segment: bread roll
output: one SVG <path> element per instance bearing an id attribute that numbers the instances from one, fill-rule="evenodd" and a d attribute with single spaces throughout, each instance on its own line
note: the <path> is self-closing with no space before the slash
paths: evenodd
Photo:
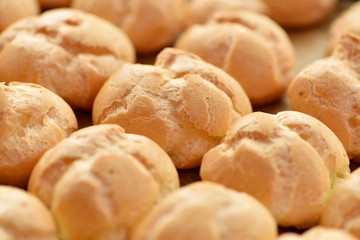
<path id="1" fill-rule="evenodd" d="M 254 12 L 237 10 L 238 11 L 225 10 L 216 12 L 210 20 L 206 24 L 198 25 L 194 25 L 183 32 L 175 43 L 175 47 L 195 53 L 206 61 L 215 65 L 227 72 L 239 82 L 249 97 L 252 104 L 258 105 L 268 103 L 282 96 L 290 83 L 292 77 L 295 59 L 295 54 L 293 46 L 284 30 L 269 18 L 260 14 Z"/>
<path id="2" fill-rule="evenodd" d="M 219 10 L 230 9 L 238 9 L 254 11 L 263 14 L 268 14 L 268 9 L 262 0 L 191 0 L 187 2 L 187 25 L 189 26 L 195 24 L 202 24 L 206 22 L 211 15 L 215 12 Z"/>
<path id="3" fill-rule="evenodd" d="M 246 115 L 234 123 L 220 145 L 212 149 L 204 155 L 200 170 L 201 179 L 219 183 L 236 190 L 246 192 L 252 195 L 264 204 L 274 215 L 279 225 L 284 226 L 294 226 L 298 228 L 305 228 L 316 224 L 333 186 L 350 174 L 349 160 L 343 147 L 338 139 L 324 124 L 312 117 L 298 112 L 286 111 L 275 115 L 259 112 Z"/>
<path id="4" fill-rule="evenodd" d="M 321 215 L 320 222 L 321 225 L 333 228 L 339 228 L 349 232 L 358 238 L 360 238 L 360 189 L 359 185 L 360 181 L 360 169 L 356 169 L 358 170 L 353 171 L 350 177 L 348 178 L 342 183 L 335 187 L 335 188 L 327 203 L 323 212 Z"/>
<path id="5" fill-rule="evenodd" d="M 177 168 L 189 168 L 199 166 L 203 154 L 219 142 L 235 119 L 252 111 L 249 100 L 239 84 L 230 76 L 214 66 L 203 61 L 199 57 L 187 52 L 171 48 L 167 48 L 158 55 L 155 65 L 126 64 L 105 83 L 94 101 L 93 114 L 93 124 L 108 123 L 115 123 L 124 128 L 126 132 L 144 135 L 158 143 L 170 156 Z"/>
<path id="6" fill-rule="evenodd" d="M 1 185 L 0 188 L 0 240 L 58 240 L 55 222 L 51 214 L 41 201 L 31 194 L 21 189 L 13 187 Z"/>
<path id="7" fill-rule="evenodd" d="M 318 119 L 328 126 L 337 136 L 341 141 L 345 148 L 350 158 L 358 159 L 360 155 L 360 102 L 359 98 L 360 84 L 358 80 L 360 71 L 359 67 L 358 54 L 360 54 L 359 43 L 360 45 L 360 37 L 349 33 L 351 34 L 344 34 L 331 57 L 318 60 L 311 64 L 300 72 L 295 78 L 289 88 L 288 93 L 290 105 L 291 109 L 308 114 Z"/>
<path id="8" fill-rule="evenodd" d="M 31 176 L 28 189 L 42 200 L 51 211 L 56 219 L 61 239 L 73 240 L 84 239 L 127 239 L 134 224 L 168 193 L 179 187 L 179 179 L 175 168 L 168 155 L 154 142 L 142 136 L 124 133 L 122 128 L 116 125 L 104 124 L 85 128 L 74 133 L 68 138 L 46 152 L 36 166 Z"/>
<path id="9" fill-rule="evenodd" d="M 69 7 L 72 0 L 38 0 L 38 1 L 43 9 L 57 8 L 60 7 Z"/>
<path id="10" fill-rule="evenodd" d="M 340 39 L 342 34 L 347 33 L 352 33 L 358 35 L 360 35 L 360 2 L 354 2 L 350 7 L 339 15 L 331 24 L 328 35 L 328 42 L 326 52 L 327 55 L 331 55 L 332 51 L 333 51 L 335 46 L 338 42 Z"/>
<path id="11" fill-rule="evenodd" d="M 342 230 L 324 227 L 320 226 L 316 226 L 308 230 L 304 233 L 300 235 L 301 234 L 291 233 L 286 233 L 279 236 L 278 240 L 356 240 L 357 238 L 350 234 Z"/>
<path id="12" fill-rule="evenodd" d="M 62 140 L 70 135 L 70 133 L 77 129 L 77 121 L 74 113 L 65 101 L 50 91 L 36 84 L 24 83 L 16 83 L 14 82 L 7 85 L 0 83 L 0 124 L 1 128 L 0 135 L 0 184 L 7 184 L 21 187 L 25 187 L 33 167 L 42 155 L 42 154 Z"/>
<path id="13" fill-rule="evenodd" d="M 245 193 L 239 193 L 225 188 L 218 184 L 207 182 L 197 182 L 186 186 L 171 194 L 156 206 L 140 223 L 135 229 L 134 233 L 130 240 L 184 240 L 182 239 L 193 240 L 203 239 L 212 240 L 233 240 L 242 239 L 265 240 L 275 240 L 277 235 L 277 227 L 274 219 L 265 207 L 252 197 Z"/>
<path id="14" fill-rule="evenodd" d="M 73 0 L 71 6 L 74 8 L 95 14 L 113 23 L 123 30 L 128 35 L 135 47 L 137 52 L 142 54 L 154 52 L 172 44 L 175 39 L 183 27 L 184 9 L 184 4 L 185 0 L 130 0 Z"/>
<path id="15" fill-rule="evenodd" d="M 39 3 L 35 0 L 1 0 L 0 5 L 0 32 L 1 32 L 7 27 L 11 24 L 20 19 L 29 16 L 35 15 L 39 13 L 40 12 L 40 8 Z"/>
<path id="16" fill-rule="evenodd" d="M 327 19 L 331 14 L 333 12 L 339 1 L 337 0 L 285 0 L 287 1 L 279 0 L 263 0 L 267 5 L 269 9 L 270 15 L 273 19 L 281 25 L 285 27 L 291 27 L 295 28 L 308 27 L 319 23 Z"/>
<path id="17" fill-rule="evenodd" d="M 39 16 L 23 19 L 10 27 L 0 35 L 0 81 L 8 82 L 12 81 L 29 82 L 37 83 L 51 90 L 61 96 L 74 108 L 91 109 L 93 101 L 99 89 L 112 72 L 126 62 L 134 62 L 135 54 L 132 44 L 125 34 L 116 27 L 100 18 L 77 10 L 65 9 L 58 9 L 48 11 Z"/>

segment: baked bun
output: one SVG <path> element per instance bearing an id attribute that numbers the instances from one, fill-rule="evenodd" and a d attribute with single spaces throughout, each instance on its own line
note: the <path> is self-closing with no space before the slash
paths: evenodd
<path id="1" fill-rule="evenodd" d="M 360 35 L 360 2 L 354 2 L 348 9 L 343 12 L 332 22 L 330 27 L 329 30 L 328 42 L 326 52 L 327 55 L 331 55 L 332 51 L 333 51 L 335 46 L 338 42 L 341 37 L 342 34 L 347 33 L 352 33 L 358 35 Z"/>
<path id="2" fill-rule="evenodd" d="M 0 135 L 0 184 L 7 184 L 21 187 L 25 187 L 33 167 L 42 155 L 46 151 L 68 136 L 77 129 L 77 121 L 74 113 L 65 101 L 50 91 L 36 84 L 24 83 L 16 83 L 14 82 L 7 85 L 0 83 L 0 124 L 1 128 Z"/>
<path id="3" fill-rule="evenodd" d="M 1 185 L 0 188 L 0 220 L 1 224 L 0 229 L 0 240 L 28 240 L 32 239 L 41 240 L 58 240 L 55 222 L 51 214 L 41 201 L 31 194 L 21 189 L 13 187 Z"/>
<path id="4" fill-rule="evenodd" d="M 308 227 L 316 223 L 333 186 L 339 182 L 350 173 L 349 160 L 343 147 L 338 139 L 324 124 L 312 117 L 304 114 L 292 111 L 285 111 L 275 115 L 259 112 L 246 115 L 234 123 L 222 143 L 205 154 L 200 169 L 200 175 L 202 179 L 222 184 L 232 189 L 249 193 L 263 203 L 274 215 L 279 225 L 284 226 L 294 226 L 298 228 Z"/>
<path id="5" fill-rule="evenodd" d="M 26 18 L 15 23 L 0 35 L 0 81 L 8 82 L 12 81 L 29 82 L 37 83 L 51 90 L 61 96 L 74 108 L 91 109 L 94 97 L 102 85 L 112 72 L 126 62 L 134 62 L 134 50 L 132 44 L 124 33 L 113 25 L 100 18 L 77 10 L 65 9 L 54 9 L 46 12 L 39 16 Z"/>
<path id="6" fill-rule="evenodd" d="M 304 27 L 308 27 L 319 23 L 327 19 L 335 9 L 339 0 L 285 0 L 287 1 L 279 0 L 263 0 L 267 5 L 269 9 L 269 13 L 272 18 L 281 25 L 285 27 L 299 28 Z"/>
<path id="7" fill-rule="evenodd" d="M 340 228 L 344 230 L 349 232 L 358 238 L 360 238 L 360 189 L 359 185 L 360 179 L 360 169 L 356 169 L 358 170 L 353 171 L 350 177 L 349 177 L 342 183 L 336 186 L 325 207 L 320 219 L 320 224 L 324 226 L 335 228 Z"/>
<path id="8" fill-rule="evenodd" d="M 172 44 L 175 39 L 182 29 L 184 24 L 183 21 L 184 16 L 185 0 L 133 0 L 129 1 L 119 0 L 73 0 L 71 6 L 74 8 L 95 14 L 115 24 L 128 35 L 135 47 L 137 52 L 142 54 L 154 52 Z"/>
<path id="9" fill-rule="evenodd" d="M 302 234 L 290 233 L 285 233 L 279 236 L 278 240 L 355 240 L 358 239 L 354 236 L 342 230 L 338 229 L 329 228 L 320 226 L 316 226 L 308 230 Z"/>
<path id="10" fill-rule="evenodd" d="M 150 209 L 168 193 L 179 187 L 179 180 L 177 172 L 168 155 L 154 142 L 143 136 L 124 133 L 122 128 L 116 125 L 105 124 L 81 129 L 45 153 L 34 169 L 30 179 L 28 189 L 42 200 L 51 211 L 57 221 L 61 239 L 73 240 L 82 239 L 126 239 L 133 225 Z"/>
<path id="11" fill-rule="evenodd" d="M 39 14 L 40 10 L 40 8 L 39 3 L 35 0 L 1 0 L 0 9 L 0 32 L 1 32 L 8 26 L 14 22 L 20 19 L 25 17 L 34 15 Z"/>
<path id="12" fill-rule="evenodd" d="M 238 239 L 275 240 L 277 235 L 277 226 L 275 220 L 266 208 L 258 201 L 246 193 L 239 193 L 221 186 L 217 184 L 208 182 L 198 182 L 185 186 L 171 194 L 156 206 L 140 223 L 135 230 L 131 240 L 181 240 L 185 239 L 190 240 L 207 239 L 209 240 Z"/>
<path id="13" fill-rule="evenodd" d="M 263 15 L 254 12 L 238 10 L 236 11 L 224 10 L 222 11 L 217 11 L 210 20 L 206 24 L 198 25 L 194 25 L 183 32 L 175 43 L 175 47 L 195 53 L 206 61 L 215 65 L 221 68 L 235 78 L 241 85 L 249 97 L 252 104 L 258 105 L 267 103 L 281 97 L 286 90 L 292 79 L 295 59 L 295 52 L 293 46 L 284 30 L 269 18 Z"/>
<path id="14" fill-rule="evenodd" d="M 237 9 L 254 11 L 263 14 L 268 14 L 268 9 L 262 0 L 191 0 L 186 2 L 187 3 L 186 7 L 187 13 L 187 25 L 189 26 L 195 24 L 202 24 L 206 22 L 211 15 L 215 12 L 219 10 L 232 9 Z"/>
<path id="15" fill-rule="evenodd" d="M 239 84 L 230 76 L 214 66 L 203 61 L 199 57 L 187 52 L 171 48 L 165 48 L 157 57 L 155 65 L 126 64 L 107 81 L 99 92 L 94 102 L 93 113 L 93 124 L 108 123 L 115 123 L 124 128 L 126 132 L 144 135 L 158 143 L 170 156 L 177 168 L 189 168 L 199 166 L 203 155 L 208 150 L 218 144 L 219 140 L 223 137 L 234 120 L 252 111 L 249 100 Z"/>
<path id="16" fill-rule="evenodd" d="M 38 1 L 43 9 L 57 8 L 60 7 L 69 7 L 72 0 L 38 0 Z"/>
<path id="17" fill-rule="evenodd" d="M 308 114 L 318 119 L 327 125 L 338 137 L 344 146 L 350 158 L 359 158 L 360 154 L 360 103 L 359 98 L 360 86 L 359 82 L 360 72 L 358 57 L 360 53 L 360 37 L 349 33 L 342 36 L 331 57 L 318 60 L 314 62 L 300 72 L 295 78 L 289 88 L 288 93 L 290 105 L 291 109 Z"/>

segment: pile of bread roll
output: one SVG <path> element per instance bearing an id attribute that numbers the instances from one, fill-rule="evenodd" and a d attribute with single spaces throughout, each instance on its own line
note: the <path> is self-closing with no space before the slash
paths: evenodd
<path id="1" fill-rule="evenodd" d="M 232 240 L 298 240 L 360 239 L 360 170 L 355 170 L 360 158 L 360 59 L 360 3 L 347 2 L 347 7 L 339 16 L 335 13 L 343 2 L 335 0 L 130 0 L 0 0 L 0 240 L 181 240 L 185 239 Z M 320 26 L 327 26 L 327 46 L 322 57 L 295 73 L 297 54 L 289 34 L 292 30 L 305 32 Z M 290 103 L 279 111 L 265 111 L 280 101 Z"/>

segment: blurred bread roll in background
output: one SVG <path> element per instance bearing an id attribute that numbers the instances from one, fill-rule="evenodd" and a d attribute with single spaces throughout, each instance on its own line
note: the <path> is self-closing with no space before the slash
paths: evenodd
<path id="1" fill-rule="evenodd" d="M 39 16 L 26 18 L 15 23 L 0 35 L 0 81 L 8 82 L 13 81 L 38 83 L 54 92 L 63 98 L 74 108 L 91 109 L 94 98 L 102 85 L 113 72 L 124 63 L 135 61 L 135 52 L 132 44 L 126 35 L 119 29 L 112 24 L 94 15 L 88 14 L 78 10 L 68 9 L 56 9 L 47 11 Z"/>
<path id="2" fill-rule="evenodd" d="M 54 220 L 50 212 L 40 200 L 31 194 L 21 189 L 13 187 L 1 185 L 0 188 L 0 220 L 1 224 L 0 229 L 0 238 L 3 240 L 23 240 L 27 239 L 46 240 L 58 240 L 56 225 Z"/>
<path id="3" fill-rule="evenodd" d="M 201 180 L 216 182 L 235 190 L 249 193 L 265 205 L 272 213 L 280 226 L 294 226 L 298 228 L 306 228 L 316 224 L 326 202 L 334 186 L 343 180 L 350 173 L 349 160 L 343 147 L 338 139 L 326 126 L 316 119 L 303 113 L 291 111 L 285 111 L 275 115 L 259 112 L 249 114 L 239 119 L 232 125 L 223 141 L 204 155 L 200 170 Z"/>
<path id="4" fill-rule="evenodd" d="M 28 16 L 36 15 L 40 13 L 40 8 L 39 4 L 37 0 L 1 0 L 0 5 L 0 33 L 8 26 L 18 20 Z"/>
<path id="5" fill-rule="evenodd" d="M 17 83 L 13 82 L 8 85 L 0 82 L 0 124 L 1 128 L 0 135 L 0 183 L 13 185 L 25 188 L 33 168 L 42 155 L 46 151 L 68 136 L 77 129 L 77 121 L 74 113 L 68 104 L 58 96 L 45 88 L 35 84 L 27 83 Z"/>
<path id="6" fill-rule="evenodd" d="M 320 226 L 315 226 L 306 231 L 302 234 L 292 233 L 285 233 L 280 235 L 278 239 L 279 240 L 341 240 L 354 240 L 358 239 L 354 236 L 343 230 L 331 228 Z"/>
<path id="7" fill-rule="evenodd" d="M 266 240 L 275 240 L 277 235 L 277 227 L 276 222 L 268 210 L 258 201 L 246 193 L 240 193 L 226 188 L 218 184 L 207 182 L 197 182 L 183 187 L 169 195 L 161 202 L 142 220 L 135 230 L 131 240 L 166 240 L 170 239 L 177 240 L 181 240 L 185 239 L 192 240 L 204 239 L 219 240 L 247 239 Z"/>
<path id="8" fill-rule="evenodd" d="M 44 10 L 52 8 L 67 7 L 69 7 L 72 0 L 37 0 L 40 4 L 40 5 Z"/>
<path id="9" fill-rule="evenodd" d="M 220 69 L 204 61 L 197 56 L 188 52 L 172 48 L 165 48 L 157 57 L 155 65 L 127 64 L 113 74 L 100 90 L 94 102 L 93 111 L 93 124 L 115 123 L 124 128 L 126 132 L 140 134 L 148 137 L 160 145 L 169 155 L 177 168 L 192 168 L 200 165 L 203 154 L 216 145 L 224 137 L 232 122 L 238 118 L 251 112 L 252 110 L 248 97 L 236 80 Z"/>
<path id="10" fill-rule="evenodd" d="M 308 27 L 320 23 L 325 20 L 329 18 L 335 9 L 339 1 L 340 0 L 285 0 L 287 1 L 279 0 L 263 0 L 267 5 L 269 9 L 269 16 L 281 25 L 285 27 L 294 28 L 299 28 Z"/>
<path id="11" fill-rule="evenodd" d="M 351 4 L 349 8 L 344 11 L 338 16 L 336 18 L 331 24 L 328 33 L 328 40 L 326 52 L 327 55 L 331 55 L 335 47 L 335 46 L 339 41 L 344 33 L 352 33 L 358 35 L 360 35 L 360 2 L 355 2 Z"/>
<path id="12" fill-rule="evenodd" d="M 184 26 L 185 0 L 130 0 L 73 0 L 71 6 L 74 8 L 95 14 L 115 24 L 128 35 L 135 47 L 137 52 L 144 54 L 154 52 L 171 45 Z"/>
<path id="13" fill-rule="evenodd" d="M 292 110 L 303 112 L 312 116 L 318 119 L 328 126 L 337 136 L 344 146 L 349 157 L 357 161 L 360 157 L 360 102 L 359 98 L 360 84 L 359 80 L 360 68 L 358 57 L 360 53 L 360 37 L 351 33 L 345 33 L 336 45 L 334 51 L 330 57 L 317 60 L 306 67 L 295 77 L 288 90 L 290 106 Z"/>
<path id="14" fill-rule="evenodd" d="M 175 43 L 175 47 L 189 51 L 194 53 L 206 61 L 224 70 L 239 82 L 249 97 L 253 105 L 259 105 L 268 103 L 283 96 L 293 76 L 293 72 L 295 61 L 295 53 L 294 48 L 287 34 L 281 27 L 268 17 L 257 13 L 243 10 L 225 10 L 215 12 L 208 22 L 204 24 L 194 25 L 190 27 L 181 34 Z"/>
<path id="15" fill-rule="evenodd" d="M 261 0 L 190 0 L 186 2 L 187 26 L 190 26 L 194 24 L 202 24 L 206 22 L 211 17 L 214 12 L 221 10 L 226 10 L 224 9 L 231 10 L 238 9 L 254 11 L 263 14 L 268 14 L 268 9 L 265 3 Z"/>
<path id="16" fill-rule="evenodd" d="M 105 124 L 84 128 L 74 133 L 68 138 L 58 144 L 44 154 L 32 173 L 28 188 L 30 192 L 40 198 L 51 211 L 57 221 L 60 239 L 74 240 L 83 239 L 127 239 L 135 223 L 166 195 L 179 187 L 179 178 L 176 170 L 168 155 L 154 142 L 143 136 L 124 133 L 122 128 L 116 125 Z"/>

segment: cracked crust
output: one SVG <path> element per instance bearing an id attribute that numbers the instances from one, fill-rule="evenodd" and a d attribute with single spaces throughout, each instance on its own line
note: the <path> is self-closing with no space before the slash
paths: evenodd
<path id="1" fill-rule="evenodd" d="M 320 225 L 333 228 L 338 228 L 348 232 L 352 234 L 358 238 L 360 237 L 360 230 L 359 226 L 360 216 L 360 193 L 359 189 L 360 179 L 360 169 L 357 169 L 342 183 L 336 186 L 321 216 L 320 221 Z"/>
<path id="2" fill-rule="evenodd" d="M 0 124 L 2 129 L 0 133 L 0 182 L 3 184 L 8 184 L 25 187 L 32 170 L 34 166 L 42 155 L 46 151 L 68 136 L 77 129 L 77 121 L 74 113 L 68 104 L 62 99 L 48 90 L 36 84 L 20 83 L 12 82 L 8 86 L 3 83 L 0 86 Z"/>
<path id="3" fill-rule="evenodd" d="M 126 64 L 105 83 L 94 101 L 93 114 L 93 124 L 108 123 L 117 123 L 127 132 L 145 135 L 159 144 L 171 157 L 177 168 L 188 168 L 199 166 L 203 154 L 218 143 L 234 120 L 252 111 L 249 100 L 239 84 L 231 77 L 219 69 L 203 61 L 196 56 L 181 50 L 167 48 L 158 55 L 155 66 L 136 64 Z"/>
<path id="4" fill-rule="evenodd" d="M 82 129 L 76 132 L 50 150 L 44 155 L 36 166 L 31 176 L 28 187 L 29 191 L 39 197 L 53 213 L 59 227 L 61 237 L 65 239 L 87 239 L 95 236 L 101 239 L 126 239 L 133 225 L 155 204 L 168 194 L 179 187 L 179 179 L 175 168 L 169 157 L 157 144 L 143 136 L 131 134 L 125 134 L 122 128 L 117 125 L 103 124 Z"/>
<path id="5" fill-rule="evenodd" d="M 273 115 L 259 112 L 246 115 L 232 125 L 222 143 L 205 154 L 200 169 L 200 176 L 204 180 L 220 183 L 230 188 L 240 191 L 244 191 L 252 195 L 264 204 L 274 215 L 280 226 L 294 226 L 300 228 L 308 227 L 316 223 L 333 186 L 342 180 L 350 173 L 348 157 L 340 142 L 332 132 L 323 124 L 314 118 L 298 112 L 287 111 Z"/>
<path id="6" fill-rule="evenodd" d="M 360 37 L 350 34 L 345 34 L 341 39 L 331 57 L 325 58 L 314 62 L 297 75 L 288 89 L 288 93 L 291 110 L 301 111 L 318 119 L 328 126 L 337 136 L 344 146 L 350 158 L 358 158 L 360 155 L 360 104 L 359 92 L 360 90 L 360 84 L 358 80 L 360 71 L 358 59 Z"/>
<path id="7" fill-rule="evenodd" d="M 225 239 L 229 240 L 236 239 L 262 239 L 275 240 L 277 235 L 277 226 L 275 220 L 264 206 L 248 194 L 244 193 L 239 193 L 214 183 L 206 182 L 198 182 L 186 186 L 171 194 L 154 208 L 140 223 L 135 230 L 131 240 L 145 240 L 187 239 L 191 240 L 200 239 L 216 240 Z"/>
<path id="8" fill-rule="evenodd" d="M 21 189 L 2 185 L 0 188 L 0 202 L 1 208 L 0 213 L 0 239 L 5 240 L 31 239 L 44 240 L 58 240 L 55 222 L 51 215 L 50 211 L 46 208 L 40 200 L 31 194 Z"/>
<path id="9" fill-rule="evenodd" d="M 74 108 L 91 109 L 93 101 L 98 91 L 107 78 L 119 67 L 126 62 L 135 62 L 135 52 L 131 42 L 123 32 L 111 24 L 97 17 L 72 9 L 57 9 L 46 12 L 39 16 L 26 18 L 18 22 L 3 32 L 0 38 L 0 81 L 8 82 L 12 81 L 29 82 L 37 83 L 51 90 L 61 96 Z"/>
<path id="10" fill-rule="evenodd" d="M 258 105 L 267 103 L 282 96 L 290 83 L 292 77 L 295 60 L 295 52 L 293 46 L 284 30 L 269 18 L 253 12 L 242 10 L 223 10 L 215 13 L 206 24 L 200 24 L 192 26 L 182 33 L 176 42 L 175 47 L 189 51 L 194 53 L 206 61 L 219 67 L 235 78 L 242 86 L 253 104 Z"/>

